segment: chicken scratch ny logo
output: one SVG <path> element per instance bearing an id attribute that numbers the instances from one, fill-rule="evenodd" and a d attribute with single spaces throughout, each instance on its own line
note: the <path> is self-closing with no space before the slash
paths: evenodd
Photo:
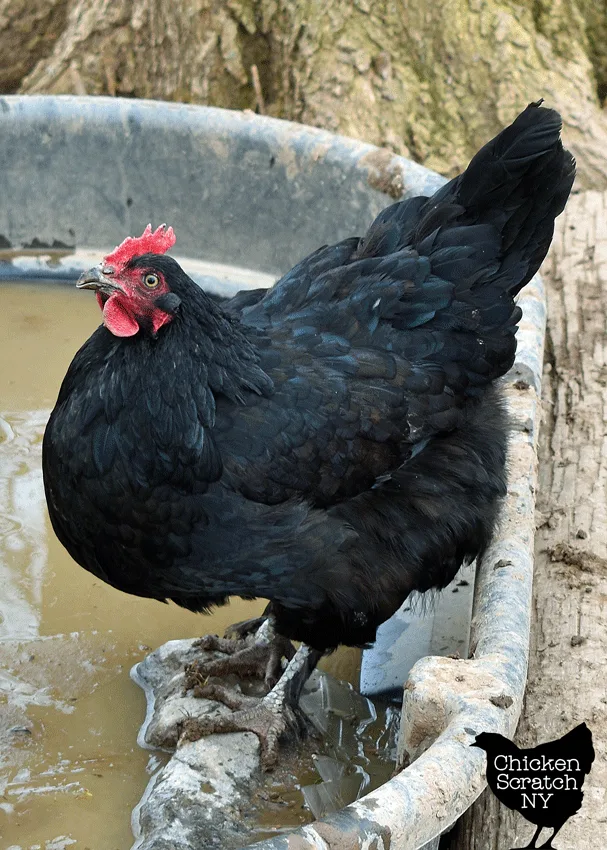
<path id="1" fill-rule="evenodd" d="M 527 820 L 536 825 L 536 832 L 524 850 L 533 849 L 541 831 L 544 827 L 553 829 L 553 835 L 540 847 L 556 849 L 551 842 L 567 820 L 579 811 L 583 798 L 582 786 L 594 759 L 591 730 L 583 722 L 560 739 L 543 744 L 531 749 L 519 749 L 513 742 L 501 735 L 493 733 L 480 733 L 472 745 L 483 749 L 487 754 L 487 781 L 493 793 L 508 808 L 519 811 Z"/>

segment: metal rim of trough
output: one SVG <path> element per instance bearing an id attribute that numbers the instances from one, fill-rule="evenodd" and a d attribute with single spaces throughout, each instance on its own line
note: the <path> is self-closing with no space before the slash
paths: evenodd
<path id="1" fill-rule="evenodd" d="M 477 570 L 469 660 L 429 656 L 415 663 L 405 684 L 400 749 L 405 768 L 384 785 L 335 814 L 285 834 L 248 846 L 260 850 L 350 850 L 366 848 L 409 850 L 436 846 L 437 840 L 477 798 L 485 786 L 483 753 L 469 746 L 480 731 L 495 731 L 512 737 L 521 711 L 527 671 L 532 592 L 536 457 L 545 320 L 545 299 L 541 279 L 537 275 L 518 299 L 523 310 L 515 364 L 502 383 L 512 416 L 508 487 L 495 537 Z M 269 154 L 271 167 L 277 160 L 295 195 L 288 222 L 276 213 L 273 232 L 249 243 L 253 266 L 277 272 L 323 242 L 350 234 L 395 197 L 432 193 L 445 180 L 417 164 L 374 146 L 302 125 L 240 112 L 161 102 L 66 96 L 8 96 L 0 99 L 4 161 L 12 164 L 0 177 L 0 197 L 14 200 L 29 187 L 21 222 L 15 214 L 15 204 L 0 210 L 0 244 L 20 248 L 37 240 L 42 245 L 78 243 L 89 247 L 96 211 L 87 209 L 80 196 L 73 210 L 51 208 L 61 187 L 52 169 L 63 140 L 52 137 L 64 133 L 85 140 L 92 131 L 111 148 L 111 134 L 117 135 L 136 165 L 145 191 L 150 188 L 133 141 L 145 142 L 145 133 L 172 134 L 177 143 L 163 187 L 171 186 L 179 169 L 206 143 L 218 157 L 229 157 L 229 144 L 236 139 L 240 152 L 252 151 L 251 168 Z M 91 204 L 102 187 L 101 206 L 106 208 L 105 229 L 99 236 L 105 247 L 122 238 L 141 213 L 128 203 L 129 180 L 121 163 L 117 176 L 106 171 L 100 147 L 98 172 L 108 179 L 105 187 L 94 186 Z M 344 233 L 318 235 L 302 228 L 303 205 L 317 192 L 342 204 Z M 181 219 L 186 253 L 195 257 L 201 236 L 188 196 L 174 198 L 175 219 Z M 64 152 L 77 171 L 79 148 Z M 36 191 L 22 179 L 24 171 L 31 182 L 32 168 L 36 171 Z M 58 201 L 79 191 L 73 182 Z M 74 270 L 59 269 L 56 276 L 73 278 Z M 281 203 L 280 191 L 270 202 Z M 210 214 L 215 216 L 211 191 Z M 206 230 L 214 228 L 209 217 Z M 242 213 L 250 219 L 251 208 Z"/>

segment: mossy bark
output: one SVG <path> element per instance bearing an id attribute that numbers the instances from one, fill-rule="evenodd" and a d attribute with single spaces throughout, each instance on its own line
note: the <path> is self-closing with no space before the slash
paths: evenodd
<path id="1" fill-rule="evenodd" d="M 28 7 L 48 10 L 37 18 L 40 37 L 17 46 L 12 66 L 30 70 L 18 85 L 21 92 L 110 94 L 203 103 L 227 107 L 260 109 L 272 115 L 313 124 L 388 147 L 449 175 L 458 171 L 479 146 L 530 101 L 543 97 L 564 114 L 566 139 L 579 160 L 580 186 L 607 187 L 607 120 L 598 97 L 607 87 L 607 26 L 604 0 L 447 0 L 436 4 L 407 0 L 191 0 L 43 0 L 35 0 Z M 5 9 L 18 8 L 23 0 L 3 0 Z M 15 72 L 3 84 L 8 91 Z"/>

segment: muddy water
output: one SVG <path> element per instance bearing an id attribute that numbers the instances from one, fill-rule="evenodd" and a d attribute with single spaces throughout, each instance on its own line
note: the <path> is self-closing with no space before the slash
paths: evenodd
<path id="1" fill-rule="evenodd" d="M 77 567 L 56 540 L 49 526 L 43 494 L 40 460 L 43 429 L 62 378 L 75 351 L 99 323 L 99 312 L 92 294 L 53 284 L 31 285 L 21 283 L 0 285 L 0 848 L 60 850 L 70 847 L 94 850 L 125 850 L 131 846 L 130 814 L 160 762 L 160 756 L 138 749 L 135 738 L 145 713 L 144 695 L 129 679 L 129 668 L 150 650 L 170 639 L 223 631 L 228 624 L 257 614 L 265 604 L 236 601 L 208 617 L 122 594 Z M 339 678 L 357 681 L 359 655 L 347 649 L 324 663 Z"/>

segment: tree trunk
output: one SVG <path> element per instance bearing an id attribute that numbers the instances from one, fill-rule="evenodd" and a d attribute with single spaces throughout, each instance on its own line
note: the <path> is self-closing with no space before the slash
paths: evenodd
<path id="1" fill-rule="evenodd" d="M 588 191 L 573 196 L 558 223 L 554 245 L 543 269 L 548 293 L 548 330 L 545 380 L 543 390 L 544 424 L 540 437 L 538 513 L 534 591 L 534 611 L 528 684 L 523 714 L 515 741 L 526 748 L 559 737 L 584 720 L 593 732 L 596 760 L 584 786 L 584 801 L 580 812 L 565 825 L 556 842 L 559 850 L 592 850 L 605 844 L 599 835 L 607 835 L 607 684 L 605 673 L 607 650 L 607 352 L 607 193 Z M 452 850 L 481 850 L 525 846 L 535 828 L 518 814 L 505 809 L 488 790 L 461 820 Z M 545 831 L 542 842 L 551 834 Z"/>
<path id="2" fill-rule="evenodd" d="M 460 170 L 475 151 L 530 101 L 543 97 L 564 114 L 567 141 L 579 160 L 580 186 L 607 187 L 607 120 L 598 99 L 607 89 L 607 19 L 604 0 L 444 0 L 440 3 L 421 3 L 417 0 L 195 0 L 29 0 L 0 0 L 0 17 L 13 21 L 2 46 L 7 68 L 3 90 L 19 87 L 20 92 L 109 94 L 186 101 L 241 109 L 250 108 L 351 135 L 407 155 L 448 176 Z M 36 38 L 13 38 L 24 20 L 24 7 L 36 25 Z"/>

